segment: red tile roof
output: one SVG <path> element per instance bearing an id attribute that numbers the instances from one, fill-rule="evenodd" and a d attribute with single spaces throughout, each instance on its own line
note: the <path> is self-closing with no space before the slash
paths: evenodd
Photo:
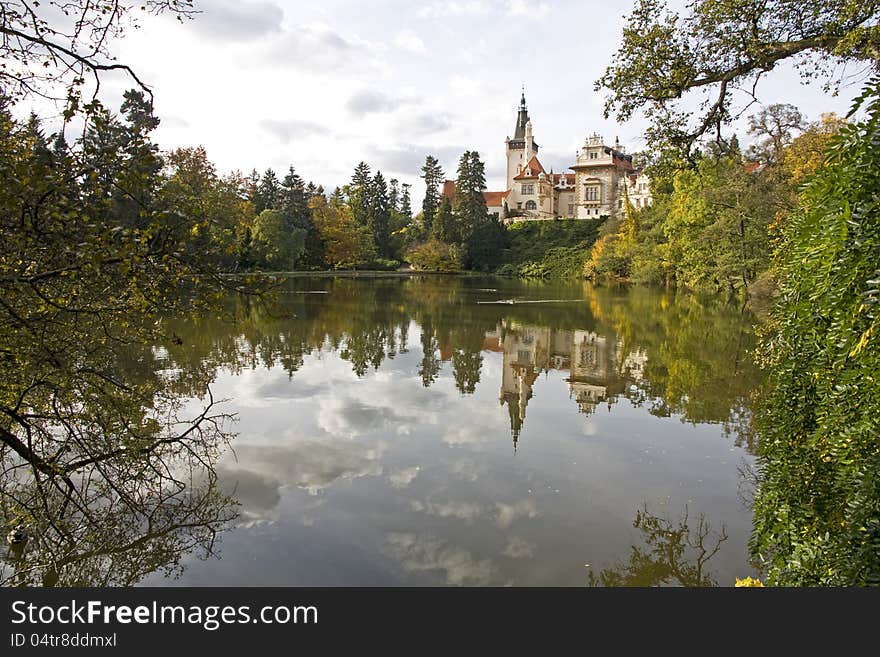
<path id="1" fill-rule="evenodd" d="M 513 180 L 519 180 L 537 177 L 541 173 L 545 172 L 543 167 L 540 163 L 536 156 L 533 156 L 520 173 Z"/>
<path id="2" fill-rule="evenodd" d="M 483 192 L 487 207 L 502 207 L 504 199 L 506 199 L 509 194 L 509 189 L 508 191 L 498 192 L 499 191 L 491 192 Z"/>
<path id="3" fill-rule="evenodd" d="M 486 201 L 487 207 L 501 207 L 505 198 L 507 198 L 509 191 L 504 191 L 484 192 L 483 194 Z M 444 196 L 448 197 L 451 203 L 455 204 L 455 180 L 445 180 L 441 192 L 441 198 Z"/>
<path id="4" fill-rule="evenodd" d="M 574 185 L 576 180 L 576 174 L 562 173 L 555 173 L 550 175 L 551 182 L 555 185 L 558 185 L 564 182 L 568 185 Z"/>

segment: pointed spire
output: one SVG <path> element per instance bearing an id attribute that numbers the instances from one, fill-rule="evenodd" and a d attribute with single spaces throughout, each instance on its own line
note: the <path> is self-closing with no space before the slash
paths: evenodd
<path id="1" fill-rule="evenodd" d="M 521 140 L 525 138 L 525 129 L 526 125 L 529 120 L 525 97 L 524 94 L 524 84 L 523 86 L 522 95 L 518 111 L 517 122 L 514 137 L 515 140 Z"/>

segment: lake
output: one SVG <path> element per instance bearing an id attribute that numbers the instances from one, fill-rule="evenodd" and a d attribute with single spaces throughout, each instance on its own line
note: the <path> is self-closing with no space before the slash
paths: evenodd
<path id="1" fill-rule="evenodd" d="M 297 278 L 286 283 L 275 306 L 244 299 L 227 300 L 234 318 L 172 321 L 175 343 L 155 350 L 170 373 L 207 372 L 219 409 L 236 415 L 235 435 L 214 466 L 219 487 L 237 502 L 236 515 L 217 536 L 211 556 L 185 551 L 172 579 L 157 571 L 140 581 L 147 585 L 318 586 L 404 585 L 523 586 L 643 585 L 733 585 L 735 578 L 755 574 L 748 561 L 750 483 L 756 445 L 750 410 L 761 378 L 751 359 L 756 319 L 740 306 L 661 289 L 471 277 L 388 277 L 372 278 Z"/>

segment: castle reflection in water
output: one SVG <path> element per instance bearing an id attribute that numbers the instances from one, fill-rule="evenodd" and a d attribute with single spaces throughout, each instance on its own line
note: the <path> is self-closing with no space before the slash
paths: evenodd
<path id="1" fill-rule="evenodd" d="M 501 404 L 507 406 L 515 449 L 525 418 L 527 405 L 533 394 L 533 388 L 540 374 L 555 370 L 568 373 L 566 380 L 570 389 L 570 397 L 574 399 L 582 413 L 589 415 L 594 412 L 598 404 L 604 402 L 610 407 L 629 385 L 641 383 L 648 357 L 644 350 L 626 351 L 622 342 L 609 339 L 592 331 L 580 330 L 563 330 L 506 322 L 484 336 L 483 350 L 503 353 L 503 373 L 499 399 Z"/>

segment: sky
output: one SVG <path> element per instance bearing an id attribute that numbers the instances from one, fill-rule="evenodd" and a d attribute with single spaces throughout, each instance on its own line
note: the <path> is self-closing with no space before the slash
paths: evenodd
<path id="1" fill-rule="evenodd" d="M 203 145 L 220 172 L 274 169 L 281 176 L 292 164 L 301 176 L 329 189 L 347 182 L 361 159 L 386 176 L 412 184 L 416 206 L 424 193 L 418 173 L 427 153 L 437 156 L 451 179 L 462 151 L 478 150 L 486 164 L 488 189 L 504 189 L 504 138 L 512 135 L 523 85 L 544 168 L 565 171 L 589 133 L 598 132 L 611 144 L 618 137 L 628 152 L 643 148 L 644 120 L 635 119 L 622 126 L 603 118 L 604 95 L 593 88 L 616 50 L 631 1 L 598 0 L 400 0 L 296 2 L 292 0 L 195 0 L 200 13 L 193 20 L 180 22 L 168 17 L 143 17 L 138 28 L 110 46 L 119 61 L 130 65 L 154 90 L 156 112 L 162 121 L 154 136 L 162 148 Z M 822 92 L 819 85 L 804 86 L 795 72 L 783 65 L 764 80 L 757 95 L 762 103 L 788 102 L 797 105 L 809 120 L 829 111 L 845 114 L 858 88 L 845 89 L 837 98 Z M 115 107 L 131 82 L 121 76 L 105 78 L 103 98 Z"/>

